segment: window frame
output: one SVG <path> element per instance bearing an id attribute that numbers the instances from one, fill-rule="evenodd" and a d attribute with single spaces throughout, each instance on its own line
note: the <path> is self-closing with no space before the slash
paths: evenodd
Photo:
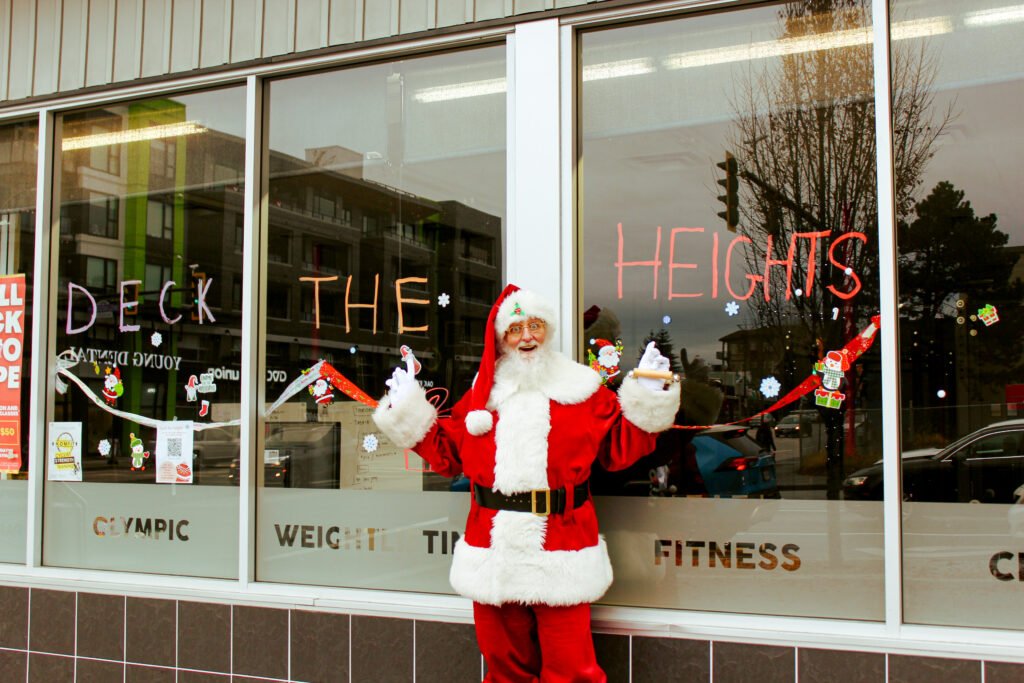
<path id="1" fill-rule="evenodd" d="M 265 359 L 257 342 L 265 334 L 255 307 L 265 298 L 267 279 L 253 279 L 266 272 L 267 190 L 258 182 L 265 159 L 263 78 L 505 40 L 508 60 L 507 129 L 507 221 L 504 258 L 507 281 L 524 282 L 556 301 L 563 322 L 557 341 L 563 350 L 578 357 L 579 257 L 576 103 L 577 34 L 581 29 L 704 9 L 743 9 L 741 0 L 676 0 L 653 5 L 604 8 L 542 20 L 498 25 L 278 62 L 73 95 L 46 98 L 0 111 L 0 122 L 38 117 L 37 183 L 34 272 L 54 274 L 60 220 L 53 199 L 59 196 L 59 173 L 53 173 L 60 144 L 55 115 L 79 108 L 203 88 L 246 83 L 246 132 L 244 226 L 243 264 L 242 381 L 261 389 L 242 393 L 242 463 L 239 515 L 239 579 L 225 580 L 164 576 L 156 587 L 150 574 L 46 567 L 42 562 L 42 504 L 44 471 L 38 464 L 53 406 L 45 379 L 55 369 L 52 363 L 56 293 L 55 277 L 36 278 L 33 311 L 29 440 L 35 461 L 29 470 L 26 565 L 0 564 L 0 581 L 74 589 L 84 580 L 113 592 L 177 598 L 183 590 L 206 599 L 288 605 L 312 604 L 353 613 L 470 621 L 470 604 L 460 597 L 254 582 L 255 458 L 263 439 L 257 428 Z M 864 623 L 830 619 L 772 617 L 602 606 L 593 610 L 598 629 L 685 637 L 699 637 L 860 649 L 1021 661 L 1020 631 L 904 624 L 902 616 L 902 561 L 898 359 L 896 334 L 879 337 L 883 371 L 885 622 Z M 872 0 L 874 51 L 881 313 L 883 328 L 893 330 L 897 324 L 895 237 L 890 116 L 889 9 L 887 0 Z"/>

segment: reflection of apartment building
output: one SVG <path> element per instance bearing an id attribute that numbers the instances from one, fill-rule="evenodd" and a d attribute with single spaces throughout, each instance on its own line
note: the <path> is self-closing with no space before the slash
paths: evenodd
<path id="1" fill-rule="evenodd" d="M 361 154 L 338 147 L 307 151 L 306 160 L 271 150 L 267 234 L 267 369 L 286 371 L 288 378 L 324 357 L 357 383 L 377 392 L 389 366 L 398 362 L 397 345 L 408 343 L 418 350 L 427 377 L 442 387 L 470 381 L 483 344 L 480 337 L 501 276 L 501 219 L 453 201 L 435 201 L 363 178 Z M 118 322 L 119 282 L 140 279 L 138 321 L 159 324 L 158 293 L 167 279 L 177 282 L 167 302 L 175 308 L 192 310 L 189 296 L 193 275 L 213 279 L 206 300 L 216 319 L 216 336 L 186 313 L 174 342 L 178 354 L 231 368 L 239 367 L 242 292 L 244 139 L 215 130 L 175 138 L 99 146 L 65 152 L 61 187 L 61 270 L 69 280 L 88 288 L 96 297 L 100 314 L 92 338 L 112 338 Z M 69 136 L 95 135 L 129 128 L 139 116 L 128 106 L 67 120 Z M 428 328 L 428 333 L 406 331 L 399 340 L 399 313 L 395 282 L 403 277 L 401 323 L 406 328 Z M 169 101 L 160 121 L 188 119 L 184 108 Z M 89 312 L 75 310 L 76 327 Z M 437 303 L 441 292 L 450 297 L 446 307 Z"/>
<path id="2" fill-rule="evenodd" d="M 268 219 L 268 367 L 294 368 L 324 358 L 355 371 L 354 381 L 376 387 L 390 365 L 397 363 L 397 346 L 421 338 L 430 346 L 418 349 L 427 377 L 446 387 L 457 377 L 469 381 L 482 345 L 478 341 L 501 275 L 499 219 L 456 202 L 431 200 L 363 178 L 361 156 L 346 149 L 324 150 L 308 150 L 304 160 L 271 150 Z M 447 293 L 451 302 L 440 307 L 437 297 Z M 407 279 L 401 286 L 401 312 L 395 282 Z M 406 329 L 399 342 L 399 325 Z"/>

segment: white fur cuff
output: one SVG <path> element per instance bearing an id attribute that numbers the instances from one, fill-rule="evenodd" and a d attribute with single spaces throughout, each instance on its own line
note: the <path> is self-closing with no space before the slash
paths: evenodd
<path id="1" fill-rule="evenodd" d="M 398 406 L 392 406 L 390 396 L 386 395 L 380 401 L 373 415 L 373 420 L 381 431 L 385 433 L 394 444 L 401 448 L 411 448 L 424 438 L 437 420 L 437 412 L 433 405 L 427 401 L 424 389 L 418 384 L 411 389 Z"/>
<path id="2" fill-rule="evenodd" d="M 618 396 L 620 405 L 626 419 L 639 428 L 650 433 L 659 433 L 671 427 L 679 407 L 680 395 L 680 385 L 677 381 L 670 383 L 666 391 L 651 391 L 641 386 L 636 379 L 628 376 L 623 381 Z"/>

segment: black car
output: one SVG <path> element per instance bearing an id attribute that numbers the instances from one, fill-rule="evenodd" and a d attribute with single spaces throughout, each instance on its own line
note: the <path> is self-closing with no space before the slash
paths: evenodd
<path id="1" fill-rule="evenodd" d="M 812 435 L 813 425 L 821 423 L 821 417 L 817 410 L 797 410 L 788 414 L 779 421 L 774 428 L 774 434 L 776 438 L 805 437 L 809 437 Z"/>
<path id="2" fill-rule="evenodd" d="M 1024 420 L 1012 420 L 993 424 L 971 433 L 936 453 L 902 458 L 903 500 L 921 502 L 971 502 L 1011 504 L 1015 502 L 1014 492 L 1024 481 Z M 883 500 L 883 471 L 881 463 L 854 472 L 846 478 L 843 484 L 844 498 L 854 500 Z"/>

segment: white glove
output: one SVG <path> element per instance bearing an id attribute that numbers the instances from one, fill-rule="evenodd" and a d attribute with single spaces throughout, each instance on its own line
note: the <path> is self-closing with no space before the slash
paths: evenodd
<path id="1" fill-rule="evenodd" d="M 643 355 L 638 364 L 638 369 L 650 370 L 669 371 L 671 365 L 669 359 L 661 354 L 657 348 L 655 342 L 652 341 L 648 343 Z M 651 378 L 637 377 L 637 382 L 646 389 L 659 392 L 663 391 L 665 386 L 665 381 L 661 379 Z"/>
<path id="2" fill-rule="evenodd" d="M 418 383 L 415 378 L 415 359 L 410 353 L 406 358 L 406 369 L 396 368 L 393 373 L 391 378 L 384 383 L 389 387 L 388 395 L 390 399 L 390 406 L 397 407 L 402 400 L 411 393 L 413 389 Z"/>

